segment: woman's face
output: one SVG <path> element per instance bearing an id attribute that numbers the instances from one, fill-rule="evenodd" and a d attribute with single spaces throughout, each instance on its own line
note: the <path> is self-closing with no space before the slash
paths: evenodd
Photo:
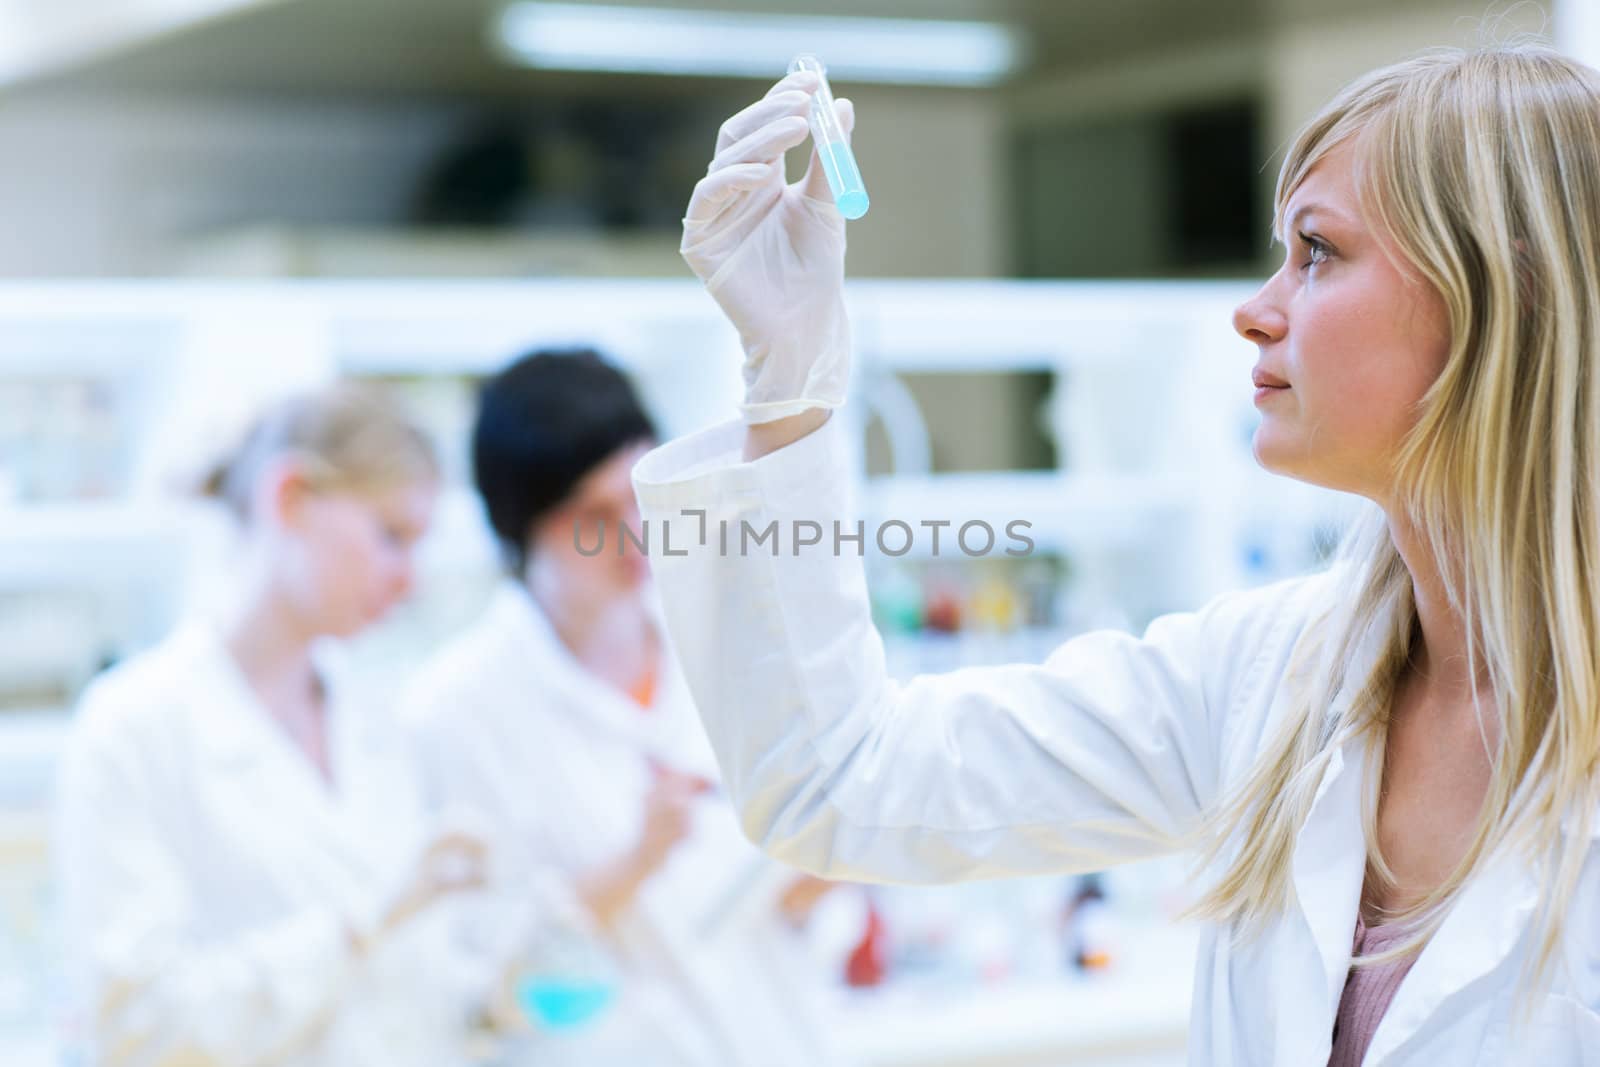
<path id="1" fill-rule="evenodd" d="M 645 541 L 631 479 L 632 468 L 651 447 L 651 442 L 643 441 L 618 449 L 581 479 L 564 501 L 541 518 L 535 527 L 531 547 L 532 557 L 540 565 L 559 569 L 562 587 L 586 597 L 604 597 L 637 589 L 649 575 L 648 557 L 621 533 L 623 525 L 640 543 Z"/>
<path id="2" fill-rule="evenodd" d="M 1286 262 L 1234 315 L 1235 330 L 1258 346 L 1259 357 L 1253 375 L 1261 421 L 1252 440 L 1255 457 L 1268 470 L 1384 502 L 1393 492 L 1392 459 L 1415 421 L 1418 403 L 1444 366 L 1449 346 L 1448 313 L 1442 298 L 1429 285 L 1400 266 L 1399 252 L 1365 219 L 1357 195 L 1354 146 L 1348 143 L 1335 148 L 1309 172 L 1286 206 Z"/>
<path id="3" fill-rule="evenodd" d="M 334 491 L 304 490 L 289 517 L 290 537 L 286 576 L 294 601 L 311 629 L 319 634 L 347 637 L 382 619 L 411 589 L 414 577 L 414 550 L 430 525 L 438 489 L 430 481 L 367 491 Z"/>

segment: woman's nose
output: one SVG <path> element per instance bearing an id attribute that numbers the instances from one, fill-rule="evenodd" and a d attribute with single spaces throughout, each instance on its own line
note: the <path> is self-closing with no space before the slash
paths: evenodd
<path id="1" fill-rule="evenodd" d="M 1264 286 L 1262 290 L 1237 307 L 1233 315 L 1233 326 L 1237 333 L 1248 341 L 1258 344 L 1270 343 L 1281 339 L 1287 331 L 1287 319 L 1268 298 L 1268 287 Z"/>

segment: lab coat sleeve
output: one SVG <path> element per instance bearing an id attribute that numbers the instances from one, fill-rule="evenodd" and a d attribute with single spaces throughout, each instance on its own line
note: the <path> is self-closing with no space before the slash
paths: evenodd
<path id="1" fill-rule="evenodd" d="M 123 739 L 80 728 L 67 749 L 58 799 L 56 843 L 70 986 L 79 1017 L 70 1025 L 94 1037 L 98 1062 L 113 1067 L 165 1064 L 259 1064 L 278 1061 L 311 1040 L 334 1009 L 351 966 L 344 918 L 332 910 L 310 909 L 265 923 L 240 936 L 204 941 L 194 931 L 206 901 L 197 899 L 175 856 L 172 826 L 158 826 L 151 802 L 160 789 L 159 774 Z"/>
<path id="2" fill-rule="evenodd" d="M 1280 624 L 1277 592 L 1224 597 L 1198 613 L 1158 618 L 1142 638 L 1115 632 L 1090 633 L 1063 644 L 1044 664 L 969 669 L 897 683 L 887 676 L 881 639 L 872 625 L 862 562 L 853 541 L 834 542 L 834 524 L 852 536 L 843 432 L 835 418 L 810 436 L 752 463 L 738 460 L 743 428 L 733 422 L 663 445 L 642 459 L 633 474 L 669 633 L 748 835 L 775 857 L 829 878 L 917 883 L 1088 870 L 1175 850 L 1219 791 L 1224 714 L 1251 675 L 1264 631 Z M 821 524 L 822 544 L 797 550 L 791 531 L 797 521 Z M 741 545 L 742 523 L 758 533 L 778 524 L 779 547 Z"/>

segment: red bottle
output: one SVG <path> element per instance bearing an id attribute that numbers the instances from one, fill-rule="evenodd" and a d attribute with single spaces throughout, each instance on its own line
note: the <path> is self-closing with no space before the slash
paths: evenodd
<path id="1" fill-rule="evenodd" d="M 887 974 L 887 930 L 875 902 L 869 897 L 866 927 L 861 939 L 849 955 L 845 970 L 846 983 L 852 987 L 869 987 L 879 985 Z"/>

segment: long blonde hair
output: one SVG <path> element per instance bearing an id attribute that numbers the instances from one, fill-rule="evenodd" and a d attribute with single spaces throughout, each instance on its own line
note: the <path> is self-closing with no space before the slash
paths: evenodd
<path id="1" fill-rule="evenodd" d="M 1512 46 L 1470 51 L 1435 51 L 1372 73 L 1349 86 L 1300 132 L 1289 151 L 1276 185 L 1278 227 L 1288 200 L 1317 162 L 1342 143 L 1358 145 L 1358 186 L 1367 216 L 1391 238 L 1410 269 L 1440 292 L 1450 314 L 1451 346 L 1444 368 L 1419 405 L 1417 421 L 1394 461 L 1402 506 L 1441 562 L 1450 603 L 1464 618 L 1470 635 L 1468 677 L 1485 672 L 1495 697 L 1478 708 L 1501 727 L 1488 790 L 1466 853 L 1442 885 L 1394 917 L 1417 925 L 1406 952 L 1432 934 L 1464 883 L 1504 848 L 1517 848 L 1544 873 L 1529 984 L 1548 974 L 1583 864 L 1600 791 L 1600 270 L 1600 73 L 1542 47 Z M 1288 903 L 1293 846 L 1333 750 L 1355 737 L 1381 758 L 1394 689 L 1407 660 L 1417 619 L 1410 577 L 1375 507 L 1341 546 L 1353 583 L 1351 600 L 1320 621 L 1297 654 L 1303 667 L 1296 705 L 1242 786 L 1215 811 L 1206 830 L 1207 859 L 1227 857 L 1220 881 L 1195 908 L 1202 915 L 1257 930 Z M 1377 780 L 1372 780 L 1364 807 L 1369 873 L 1393 880 L 1376 841 Z M 1381 650 L 1367 678 L 1345 678 L 1345 667 L 1367 641 Z M 1346 682 L 1356 686 L 1356 699 L 1331 712 Z M 1564 828 L 1586 847 L 1560 848 Z"/>

